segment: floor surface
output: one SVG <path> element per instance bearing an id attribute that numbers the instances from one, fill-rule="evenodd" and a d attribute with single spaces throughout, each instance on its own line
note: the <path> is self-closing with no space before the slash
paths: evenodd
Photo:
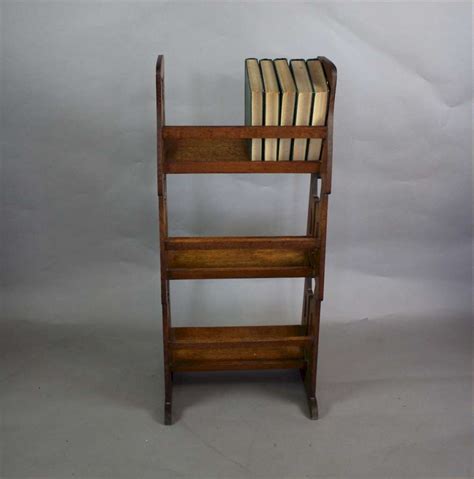
<path id="1" fill-rule="evenodd" d="M 322 324 L 318 393 L 320 420 L 309 421 L 302 384 L 296 372 L 203 373 L 176 375 L 174 394 L 174 426 L 162 425 L 161 337 L 159 323 L 61 323 L 5 321 L 0 325 L 1 461 L 1 478 L 223 478 L 472 478 L 472 350 L 470 318 L 446 313 L 424 318 L 390 316 L 351 322 Z"/>

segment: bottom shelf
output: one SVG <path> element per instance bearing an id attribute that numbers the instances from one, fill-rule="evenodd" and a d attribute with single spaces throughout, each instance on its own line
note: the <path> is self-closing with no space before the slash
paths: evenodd
<path id="1" fill-rule="evenodd" d="M 205 327 L 171 328 L 170 347 L 171 371 L 204 371 L 256 369 L 279 369 L 302 368 L 306 365 L 305 354 L 305 349 L 313 344 L 314 337 L 305 335 L 305 328 L 300 325 L 286 325 L 282 326 L 217 327 Z"/>

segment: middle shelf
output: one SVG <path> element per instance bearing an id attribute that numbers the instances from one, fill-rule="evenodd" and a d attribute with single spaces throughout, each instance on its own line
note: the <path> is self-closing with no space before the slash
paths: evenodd
<path id="1" fill-rule="evenodd" d="M 167 269 L 167 275 L 169 279 L 207 279 L 240 278 L 307 277 L 316 276 L 316 261 L 315 256 L 318 250 L 318 238 L 303 236 L 284 236 L 278 237 L 170 237 L 165 242 L 165 250 Z"/>

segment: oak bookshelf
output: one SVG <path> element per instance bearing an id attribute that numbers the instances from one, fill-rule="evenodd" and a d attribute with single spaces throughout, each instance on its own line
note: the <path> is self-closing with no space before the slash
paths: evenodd
<path id="1" fill-rule="evenodd" d="M 159 216 L 161 283 L 165 389 L 164 422 L 168 425 L 172 423 L 172 402 L 173 372 L 178 371 L 203 371 L 269 369 L 299 369 L 305 388 L 311 419 L 318 419 L 318 406 L 316 396 L 317 367 L 321 302 L 323 298 L 328 199 L 331 189 L 333 117 L 336 86 L 336 69 L 333 63 L 325 57 L 318 57 L 323 66 L 330 92 L 326 125 L 316 127 L 288 126 L 284 127 L 254 126 L 166 126 L 165 121 L 164 96 L 164 58 L 159 54 L 156 70 L 157 116 L 157 172 Z M 208 174 L 213 173 L 293 173 L 310 175 L 310 188 L 306 236 L 169 237 L 168 232 L 168 216 L 166 186 L 168 174 Z M 190 279 L 259 278 L 285 278 L 304 277 L 302 319 L 296 324 L 272 326 L 198 327 L 171 327 L 170 280 Z M 323 138 L 320 161 L 284 161 L 280 162 L 250 161 L 245 142 L 251 138 Z"/>

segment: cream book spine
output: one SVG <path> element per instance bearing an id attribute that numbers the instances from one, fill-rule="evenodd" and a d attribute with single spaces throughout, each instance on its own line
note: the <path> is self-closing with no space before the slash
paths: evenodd
<path id="1" fill-rule="evenodd" d="M 264 87 L 264 126 L 278 126 L 279 122 L 280 102 L 280 91 L 274 66 L 273 61 L 268 59 L 261 59 L 260 64 Z M 278 138 L 268 138 L 264 140 L 264 161 L 277 161 L 278 149 Z"/>
<path id="2" fill-rule="evenodd" d="M 295 126 L 310 126 L 312 104 L 313 94 L 313 90 L 307 69 L 305 60 L 295 59 L 297 60 L 291 60 L 290 64 L 297 90 L 296 110 L 295 119 Z M 293 144 L 292 161 L 303 161 L 306 159 L 307 139 L 303 139 L 294 139 Z"/>
<path id="3" fill-rule="evenodd" d="M 324 126 L 326 123 L 326 119 L 329 95 L 329 90 L 323 67 L 320 61 L 316 59 L 309 59 L 307 63 L 308 70 L 313 87 L 314 93 L 313 109 L 312 113 L 311 124 L 313 126 Z M 320 160 L 322 145 L 322 139 L 318 138 L 309 139 L 307 158 L 308 161 L 315 161 Z"/>
<path id="4" fill-rule="evenodd" d="M 279 126 L 292 126 L 294 122 L 296 95 L 296 87 L 287 59 L 275 59 L 274 62 L 275 69 L 281 92 L 281 96 L 279 122 Z M 278 142 L 278 161 L 289 161 L 291 156 L 291 148 L 292 140 L 289 138 L 281 138 Z"/>
<path id="5" fill-rule="evenodd" d="M 249 126 L 263 126 L 264 98 L 263 82 L 259 65 L 257 59 L 253 58 L 249 58 L 245 60 L 245 124 Z M 249 140 L 249 153 L 251 161 L 262 161 L 262 153 L 263 141 L 259 137 Z"/>

